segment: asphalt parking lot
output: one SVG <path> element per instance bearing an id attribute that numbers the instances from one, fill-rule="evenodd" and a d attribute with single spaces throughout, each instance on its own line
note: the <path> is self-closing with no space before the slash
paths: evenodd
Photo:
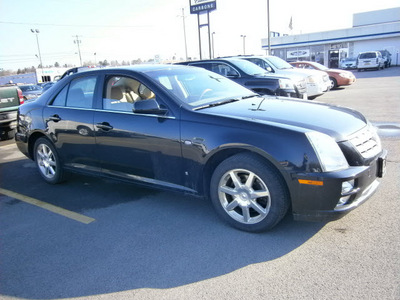
<path id="1" fill-rule="evenodd" d="M 59 299 L 66 298 L 95 299 L 400 299 L 400 117 L 400 66 L 378 71 L 354 72 L 358 81 L 351 86 L 330 91 L 316 100 L 351 107 L 360 111 L 379 128 L 383 146 L 389 151 L 386 175 L 377 193 L 363 205 L 340 220 L 328 223 L 294 222 L 289 215 L 272 231 L 260 234 L 250 234 L 230 228 L 218 219 L 209 202 L 191 196 L 145 189 L 104 179 L 74 175 L 65 184 L 49 185 L 39 178 L 33 162 L 19 154 L 13 141 L 0 141 L 0 299 Z"/>

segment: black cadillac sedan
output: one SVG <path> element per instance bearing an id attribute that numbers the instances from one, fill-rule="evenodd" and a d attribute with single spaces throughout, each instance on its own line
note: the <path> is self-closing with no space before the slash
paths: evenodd
<path id="1" fill-rule="evenodd" d="M 271 229 L 290 211 L 296 220 L 334 220 L 359 206 L 375 192 L 385 171 L 386 153 L 374 128 L 359 112 L 349 109 L 287 98 L 263 97 L 220 75 L 200 68 L 174 65 L 141 65 L 135 67 L 91 70 L 66 76 L 34 102 L 24 104 L 19 108 L 16 141 L 20 151 L 36 162 L 39 173 L 46 182 L 53 184 L 61 182 L 67 172 L 79 172 L 110 177 L 142 184 L 175 190 L 210 198 L 219 216 L 238 229 L 255 232 Z"/>

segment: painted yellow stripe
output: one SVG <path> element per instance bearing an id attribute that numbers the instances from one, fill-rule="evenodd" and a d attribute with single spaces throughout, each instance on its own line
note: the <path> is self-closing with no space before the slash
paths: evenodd
<path id="1" fill-rule="evenodd" d="M 323 181 L 306 180 L 299 179 L 298 178 L 298 182 L 301 184 L 312 185 L 320 186 L 323 186 Z"/>
<path id="2" fill-rule="evenodd" d="M 63 216 L 85 224 L 88 224 L 94 221 L 95 221 L 95 219 L 76 213 L 62 208 L 42 201 L 23 195 L 19 194 L 15 192 L 0 188 L 0 194 L 2 194 L 24 202 L 40 207 L 44 209 Z"/>

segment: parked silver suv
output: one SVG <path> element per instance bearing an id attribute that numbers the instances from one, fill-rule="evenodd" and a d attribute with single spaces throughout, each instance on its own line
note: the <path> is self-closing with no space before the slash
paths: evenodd
<path id="1" fill-rule="evenodd" d="M 267 71 L 281 76 L 286 76 L 290 78 L 294 81 L 296 85 L 303 85 L 306 81 L 306 87 L 308 99 L 314 99 L 330 89 L 330 82 L 328 74 L 324 72 L 316 70 L 307 70 L 295 68 L 281 58 L 274 56 L 240 56 L 237 58 L 241 58 L 253 62 Z"/>

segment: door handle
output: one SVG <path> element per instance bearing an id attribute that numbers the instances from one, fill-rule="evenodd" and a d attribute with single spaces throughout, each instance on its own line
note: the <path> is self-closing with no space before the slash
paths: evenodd
<path id="1" fill-rule="evenodd" d="M 49 117 L 48 120 L 51 121 L 58 122 L 62 119 L 58 116 L 60 115 L 55 114 L 55 115 Z"/>
<path id="2" fill-rule="evenodd" d="M 109 131 L 113 129 L 113 128 L 110 124 L 106 122 L 101 122 L 103 123 L 98 123 L 97 122 L 96 127 L 105 131 Z"/>

